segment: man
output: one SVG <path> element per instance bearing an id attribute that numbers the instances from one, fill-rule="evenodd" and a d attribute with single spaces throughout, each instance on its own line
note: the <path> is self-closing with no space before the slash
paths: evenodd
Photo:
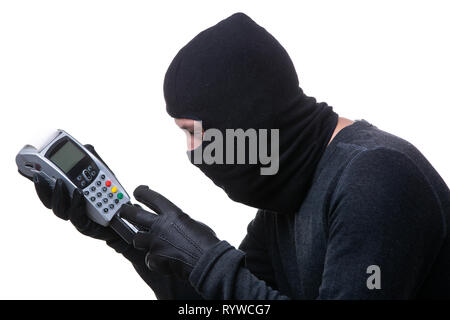
<path id="1" fill-rule="evenodd" d="M 418 150 L 406 141 L 382 131 L 365 121 L 352 121 L 339 117 L 329 106 L 305 95 L 299 87 L 296 71 L 286 51 L 268 32 L 240 12 L 202 32 L 181 49 L 171 64 L 165 77 L 164 90 L 168 112 L 180 127 L 188 132 L 189 158 L 232 199 L 259 209 L 239 250 L 218 239 L 209 227 L 192 219 L 169 200 L 145 186 L 138 187 L 134 193 L 136 199 L 153 210 L 155 214 L 133 205 L 124 205 L 120 214 L 143 230 L 136 235 L 133 246 L 128 245 L 109 229 L 95 224 L 85 216 L 84 198 L 78 189 L 71 199 L 60 180 L 52 191 L 41 177 L 35 176 L 36 188 L 42 201 L 61 218 L 70 220 L 84 234 L 104 240 L 131 261 L 138 272 L 160 299 L 180 298 L 229 299 L 381 299 L 450 298 L 450 243 L 448 232 L 450 209 L 450 192 L 443 180 Z M 276 144 L 279 152 L 278 169 L 275 174 L 261 175 L 262 163 L 211 162 L 194 162 L 196 152 L 207 149 L 214 141 L 205 138 L 209 129 L 224 135 L 230 130 L 278 130 L 278 140 L 274 139 L 266 149 Z M 223 158 L 234 160 L 236 148 L 226 150 Z M 252 156 L 248 147 L 243 158 L 247 160 Z M 201 133 L 193 134 L 201 124 Z M 211 214 L 221 211 L 211 207 Z"/>

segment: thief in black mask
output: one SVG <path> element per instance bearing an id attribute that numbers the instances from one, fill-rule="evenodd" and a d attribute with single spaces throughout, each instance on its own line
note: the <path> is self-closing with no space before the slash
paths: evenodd
<path id="1" fill-rule="evenodd" d="M 192 219 L 177 206 L 146 186 L 139 186 L 134 193 L 135 198 L 154 212 L 132 205 L 124 206 L 120 214 L 143 229 L 135 237 L 133 246 L 129 246 L 108 230 L 89 221 L 84 214 L 83 197 L 76 190 L 71 201 L 64 194 L 63 185 L 57 184 L 50 200 L 41 178 L 34 178 L 40 196 L 60 217 L 71 220 L 82 233 L 104 240 L 131 261 L 136 269 L 160 299 L 381 299 L 450 298 L 450 242 L 447 229 L 450 212 L 450 193 L 445 183 L 421 153 L 408 142 L 378 129 L 366 121 L 352 121 L 339 117 L 326 103 L 320 103 L 302 92 L 291 58 L 275 38 L 243 13 L 237 13 L 199 34 L 178 52 L 166 73 L 164 88 L 167 110 L 178 125 L 188 133 L 188 153 L 190 160 L 233 200 L 259 209 L 239 249 L 219 239 L 208 226 Z M 221 214 L 220 209 L 210 208 L 214 213 Z M 66 199 L 66 204 L 61 204 L 59 199 Z"/>

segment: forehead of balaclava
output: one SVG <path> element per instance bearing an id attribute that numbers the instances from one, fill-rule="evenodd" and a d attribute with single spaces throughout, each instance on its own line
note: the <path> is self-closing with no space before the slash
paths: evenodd
<path id="1" fill-rule="evenodd" d="M 282 212 L 292 212 L 298 208 L 307 190 L 315 168 L 329 140 L 337 122 L 337 115 L 324 103 L 316 103 L 315 98 L 307 97 L 299 87 L 297 75 L 292 62 L 286 51 L 274 37 L 243 13 L 237 13 L 200 33 L 179 51 L 167 70 L 164 83 L 164 93 L 167 111 L 173 118 L 188 118 L 202 121 L 203 130 L 214 128 L 223 132 L 227 129 L 279 129 L 279 171 L 273 175 L 262 176 L 259 169 L 262 165 L 217 164 L 195 164 L 234 200 L 259 208 Z"/>
<path id="2" fill-rule="evenodd" d="M 189 118 L 196 116 L 203 121 L 203 128 L 276 128 L 274 116 L 286 108 L 290 98 L 294 97 L 298 91 L 298 82 L 296 72 L 288 55 L 274 37 L 244 14 L 238 13 L 202 32 L 180 50 L 167 71 L 164 89 L 168 112 L 172 117 Z"/>

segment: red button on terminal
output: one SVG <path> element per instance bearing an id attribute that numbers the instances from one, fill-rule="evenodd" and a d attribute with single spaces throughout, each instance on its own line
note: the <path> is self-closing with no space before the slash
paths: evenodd
<path id="1" fill-rule="evenodd" d="M 105 185 L 108 187 L 112 186 L 111 185 L 111 180 L 110 182 L 109 180 L 105 182 Z"/>

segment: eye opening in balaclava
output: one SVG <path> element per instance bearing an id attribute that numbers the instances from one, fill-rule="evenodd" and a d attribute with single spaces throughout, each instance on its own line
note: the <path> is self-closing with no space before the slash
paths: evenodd
<path id="1" fill-rule="evenodd" d="M 293 212 L 299 208 L 310 185 L 316 166 L 334 131 L 338 117 L 329 106 L 305 95 L 299 86 L 296 71 L 287 53 L 274 37 L 243 13 L 237 13 L 200 33 L 178 52 L 167 71 L 164 83 L 164 92 L 168 114 L 175 118 L 185 118 L 202 121 L 203 130 L 214 129 L 226 136 L 226 129 L 257 130 L 255 131 L 279 129 L 279 168 L 275 175 L 261 175 L 261 163 L 253 164 L 218 164 L 194 163 L 217 185 L 224 189 L 231 199 L 258 208 L 283 213 Z M 203 141 L 202 147 L 190 152 L 191 162 L 194 158 L 193 152 L 205 149 L 213 141 Z M 267 150 L 271 150 L 269 138 Z"/>

